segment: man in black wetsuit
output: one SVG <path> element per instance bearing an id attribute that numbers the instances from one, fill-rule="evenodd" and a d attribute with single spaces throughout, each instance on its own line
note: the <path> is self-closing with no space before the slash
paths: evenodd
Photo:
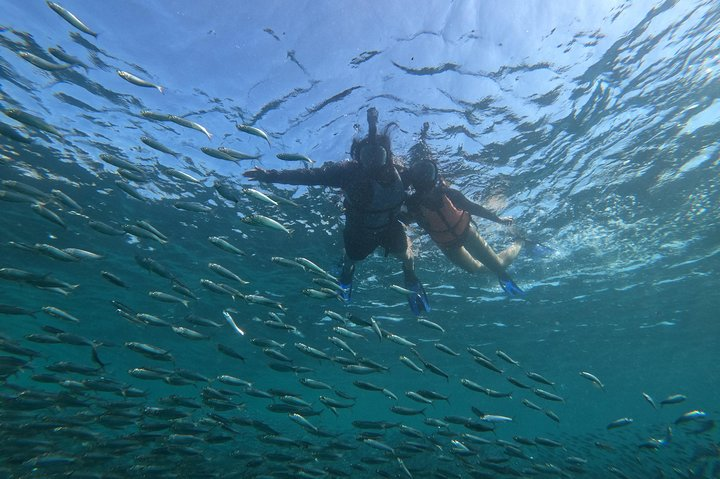
<path id="1" fill-rule="evenodd" d="M 411 244 L 405 232 L 405 227 L 397 218 L 405 197 L 405 187 L 393 159 L 390 139 L 386 128 L 382 134 L 377 133 L 378 111 L 371 107 L 367 114 L 369 133 L 363 140 L 354 140 L 351 149 L 351 160 L 337 163 L 327 162 L 317 169 L 267 170 L 256 168 L 246 171 L 243 176 L 261 182 L 335 187 L 344 190 L 346 223 L 343 235 L 345 251 L 340 279 L 341 293 L 346 300 L 350 300 L 355 263 L 364 259 L 380 246 L 385 249 L 386 254 L 392 254 L 402 259 L 405 285 L 412 293 L 408 295 L 408 303 L 415 314 L 430 310 L 425 292 L 415 273 Z"/>

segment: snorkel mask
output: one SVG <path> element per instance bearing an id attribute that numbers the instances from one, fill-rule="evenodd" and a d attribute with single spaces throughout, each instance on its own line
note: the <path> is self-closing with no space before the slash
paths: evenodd
<path id="1" fill-rule="evenodd" d="M 386 166 L 388 159 L 388 152 L 385 147 L 379 144 L 377 132 L 378 113 L 375 108 L 371 107 L 367 113 L 368 128 L 369 132 L 367 138 L 359 143 L 358 150 L 355 159 L 368 170 L 376 170 Z"/>
<path id="2" fill-rule="evenodd" d="M 438 180 L 438 171 L 437 166 L 434 161 L 428 160 L 422 160 L 412 165 L 410 169 L 411 180 L 414 188 L 418 191 L 425 191 L 429 190 L 437 184 Z"/>

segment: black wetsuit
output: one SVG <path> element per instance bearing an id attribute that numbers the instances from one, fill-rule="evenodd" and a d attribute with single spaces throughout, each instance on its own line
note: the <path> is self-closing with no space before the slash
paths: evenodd
<path id="1" fill-rule="evenodd" d="M 345 195 L 346 223 L 343 235 L 346 253 L 351 260 L 359 261 L 365 258 L 379 246 L 385 247 L 386 253 L 402 255 L 407 247 L 407 238 L 404 226 L 397 218 L 402 204 L 405 198 L 405 188 L 401 177 L 395 165 L 385 167 L 372 176 L 358 161 L 344 161 L 339 163 L 327 162 L 317 169 L 268 170 L 261 180 L 266 182 L 299 185 L 309 185 L 341 188 Z"/>

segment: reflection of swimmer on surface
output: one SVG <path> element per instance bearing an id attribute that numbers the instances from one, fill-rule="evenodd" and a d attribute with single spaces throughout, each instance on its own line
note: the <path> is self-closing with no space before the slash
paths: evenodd
<path id="1" fill-rule="evenodd" d="M 426 122 L 421 137 L 421 143 L 411 150 L 411 164 L 409 174 L 411 184 L 415 191 L 406 201 L 409 216 L 422 227 L 450 261 L 464 270 L 472 273 L 492 271 L 498 275 L 499 282 L 504 291 L 511 295 L 518 295 L 523 293 L 505 270 L 518 255 L 523 243 L 519 241 L 497 255 L 471 224 L 472 220 L 471 216 L 478 216 L 501 224 L 510 225 L 514 220 L 510 217 L 501 217 L 465 197 L 460 191 L 450 188 L 439 175 L 437 166 L 424 142 L 428 126 Z"/>
<path id="2" fill-rule="evenodd" d="M 343 233 L 345 251 L 340 279 L 340 292 L 345 300 L 349 300 L 352 292 L 352 281 L 356 262 L 363 260 L 378 247 L 383 247 L 385 252 L 401 258 L 406 288 L 413 292 L 407 296 L 411 308 L 416 314 L 430 309 L 422 286 L 415 274 L 411 244 L 406 234 L 404 225 L 397 219 L 405 196 L 405 188 L 393 158 L 387 127 L 383 133 L 377 133 L 378 112 L 372 107 L 368 111 L 369 135 L 361 140 L 354 140 L 351 149 L 352 160 L 337 163 L 327 162 L 321 168 L 288 170 L 265 170 L 257 168 L 246 171 L 243 176 L 258 181 L 299 185 L 317 185 L 341 188 L 344 192 L 346 224 Z"/>

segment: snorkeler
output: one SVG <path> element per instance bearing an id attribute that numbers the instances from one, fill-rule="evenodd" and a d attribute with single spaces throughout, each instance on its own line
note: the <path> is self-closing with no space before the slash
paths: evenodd
<path id="1" fill-rule="evenodd" d="M 405 287 L 413 292 L 407 296 L 410 307 L 416 315 L 430 309 L 426 294 L 414 271 L 414 260 L 409 239 L 406 234 L 404 225 L 397 219 L 405 197 L 405 188 L 393 158 L 388 130 L 393 124 L 387 126 L 381 135 L 377 131 L 378 112 L 374 107 L 367 111 L 368 136 L 361 140 L 354 139 L 351 148 L 351 160 L 337 163 L 327 162 L 317 169 L 269 170 L 254 168 L 245 172 L 245 177 L 262 182 L 335 187 L 343 189 L 346 221 L 343 236 L 345 249 L 340 280 L 340 293 L 346 301 L 351 297 L 353 276 L 356 262 L 363 260 L 379 246 L 383 247 L 386 255 L 393 254 L 401 259 L 404 275 Z"/>
<path id="2" fill-rule="evenodd" d="M 460 191 L 450 188 L 444 180 L 439 176 L 437 166 L 425 142 L 425 138 L 429 125 L 425 122 L 421 136 L 421 141 L 411 149 L 410 155 L 413 160 L 409 172 L 410 182 L 415 191 L 406 201 L 409 216 L 422 227 L 450 261 L 466 271 L 473 273 L 487 271 L 491 271 L 497 274 L 502 290 L 511 295 L 518 295 L 523 293 L 506 271 L 506 267 L 517 257 L 522 246 L 522 242 L 517 242 L 497 255 L 487 242 L 472 225 L 472 216 L 479 216 L 500 224 L 509 225 L 513 223 L 512 217 L 501 217 L 465 197 Z"/>

